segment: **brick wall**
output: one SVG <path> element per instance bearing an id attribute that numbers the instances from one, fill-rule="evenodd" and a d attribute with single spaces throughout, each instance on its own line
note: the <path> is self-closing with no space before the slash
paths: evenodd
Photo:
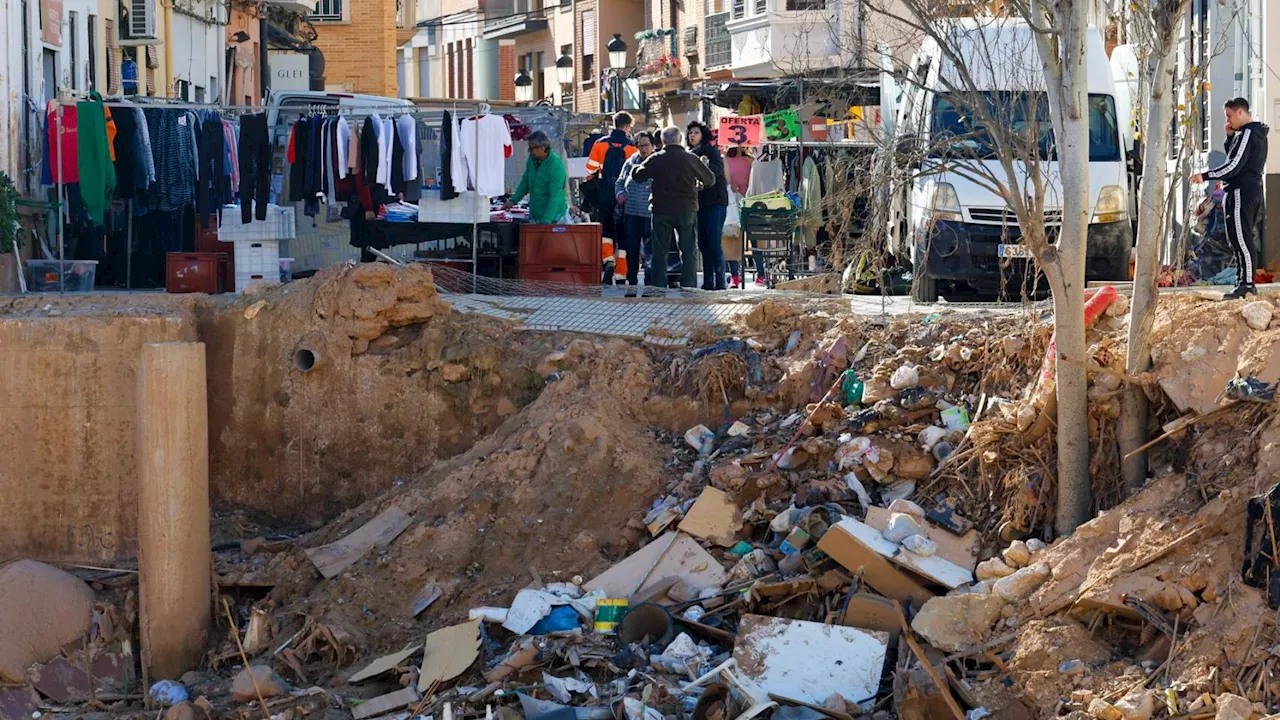
<path id="1" fill-rule="evenodd" d="M 393 97 L 398 95 L 396 52 L 396 0 L 348 0 L 348 23 L 314 22 L 318 36 L 315 44 L 324 54 L 326 63 L 325 84 L 331 86 L 345 86 L 354 92 Z"/>
<path id="2" fill-rule="evenodd" d="M 517 72 L 516 47 L 514 43 L 507 44 L 505 41 L 501 41 L 499 47 L 499 79 L 499 100 L 515 100 L 515 88 L 513 80 Z"/>
<path id="3" fill-rule="evenodd" d="M 599 47 L 595 47 L 595 54 L 590 76 L 586 74 L 583 51 L 585 47 L 583 20 L 585 14 L 590 13 L 589 17 L 593 17 L 598 27 L 599 19 L 599 0 L 577 0 L 574 4 L 574 28 L 575 110 L 580 113 L 594 113 L 599 111 L 600 105 L 599 73 L 602 60 L 607 62 L 607 58 L 601 58 Z M 599 33 L 597 32 L 597 46 L 599 45 Z M 583 81 L 589 81 L 585 86 Z"/>

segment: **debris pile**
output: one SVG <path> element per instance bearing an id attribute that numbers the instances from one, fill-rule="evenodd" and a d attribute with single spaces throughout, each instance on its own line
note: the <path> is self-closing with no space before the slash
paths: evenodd
<path id="1" fill-rule="evenodd" d="M 504 720 L 791 720 L 1041 718 L 1260 718 L 1280 705 L 1280 635 L 1272 608 L 1280 606 L 1274 473 L 1280 466 L 1280 436 L 1271 401 L 1280 371 L 1269 350 L 1280 337 L 1262 308 L 1178 298 L 1162 304 L 1153 345 L 1154 370 L 1140 378 L 1165 429 L 1153 435 L 1152 478 L 1140 492 L 1123 500 L 1115 444 L 1127 303 L 1101 290 L 1089 304 L 1090 435 L 1099 515 L 1067 538 L 1053 537 L 1052 318 L 1022 314 L 988 317 L 937 315 L 874 321 L 795 311 L 783 303 L 763 302 L 734 337 L 698 337 L 689 350 L 643 349 L 630 343 L 576 340 L 539 359 L 535 372 L 545 387 L 486 439 L 301 538 L 255 538 L 214 553 L 225 614 L 205 669 L 151 687 L 146 702 L 173 717 L 500 718 Z M 41 709 L 54 666 L 0 699 L 0 719 Z M 76 665 L 74 652 L 54 650 L 35 663 Z"/>

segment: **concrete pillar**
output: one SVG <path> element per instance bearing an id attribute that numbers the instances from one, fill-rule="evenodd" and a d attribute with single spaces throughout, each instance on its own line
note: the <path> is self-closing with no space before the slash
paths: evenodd
<path id="1" fill-rule="evenodd" d="M 140 582 L 141 639 L 143 658 L 152 679 L 176 679 L 199 664 L 208 640 L 212 607 L 209 496 L 208 427 L 205 344 L 173 342 L 143 345 L 138 373 L 138 449 L 139 481 L 138 534 Z"/>

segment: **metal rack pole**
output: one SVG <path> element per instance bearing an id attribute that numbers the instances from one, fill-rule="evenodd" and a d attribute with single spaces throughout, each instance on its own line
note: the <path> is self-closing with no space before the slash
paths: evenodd
<path id="1" fill-rule="evenodd" d="M 62 158 L 62 145 L 65 120 L 64 108 L 59 100 L 54 107 L 56 128 L 55 167 L 57 175 L 58 198 L 57 215 L 59 265 L 58 269 L 59 287 L 60 294 L 65 292 L 65 230 L 63 217 L 65 206 L 65 179 L 63 175 Z"/>

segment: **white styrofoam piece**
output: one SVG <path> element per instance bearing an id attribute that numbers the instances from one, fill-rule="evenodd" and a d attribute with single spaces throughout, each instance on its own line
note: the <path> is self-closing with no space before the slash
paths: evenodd
<path id="1" fill-rule="evenodd" d="M 879 689 L 890 634 L 849 627 L 745 614 L 741 620 L 733 657 L 737 662 L 736 676 L 759 702 L 766 701 L 770 693 L 809 703 L 820 705 L 835 692 L 851 701 L 858 702 L 874 697 Z"/>
<path id="2" fill-rule="evenodd" d="M 974 582 L 973 572 L 940 557 L 922 557 L 905 550 L 897 544 L 885 539 L 880 531 L 854 518 L 846 516 L 837 525 L 868 547 L 879 554 L 897 564 L 951 589 Z"/>
<path id="3" fill-rule="evenodd" d="M 428 191 L 423 193 L 418 204 L 418 222 L 436 222 L 455 223 L 490 222 L 490 202 L 488 197 L 480 195 L 473 191 L 462 192 L 455 198 L 445 201 L 440 199 L 439 191 Z"/>
<path id="4" fill-rule="evenodd" d="M 296 238 L 296 210 L 292 207 L 286 206 L 268 205 L 266 220 L 257 220 L 256 216 L 248 223 L 242 223 L 239 208 L 235 206 L 225 206 L 222 211 L 222 218 L 218 233 L 219 241 L 230 242 L 241 240 L 275 240 Z"/>

